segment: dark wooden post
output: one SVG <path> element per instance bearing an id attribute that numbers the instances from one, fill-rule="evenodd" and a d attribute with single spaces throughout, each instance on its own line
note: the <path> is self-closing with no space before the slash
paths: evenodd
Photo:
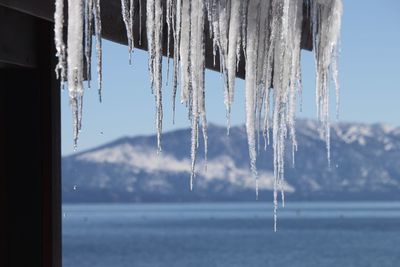
<path id="1" fill-rule="evenodd" d="M 0 204 L 0 229 L 1 249 L 0 266 L 61 266 L 61 193 L 60 160 L 61 156 L 60 145 L 60 90 L 59 85 L 55 78 L 54 68 L 55 64 L 53 38 L 53 27 L 52 23 L 2 7 L 0 7 L 0 96 L 1 100 L 0 119 L 0 153 L 1 157 Z"/>

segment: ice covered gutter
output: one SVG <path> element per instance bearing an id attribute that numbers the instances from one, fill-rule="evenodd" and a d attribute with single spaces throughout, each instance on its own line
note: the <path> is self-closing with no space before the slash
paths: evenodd
<path id="1" fill-rule="evenodd" d="M 139 23 L 142 29 L 142 16 L 145 16 L 146 35 L 138 38 L 146 38 L 149 55 L 148 65 L 151 83 L 151 91 L 155 96 L 156 113 L 157 147 L 160 153 L 163 113 L 162 102 L 164 83 L 162 78 L 163 38 L 167 38 L 167 56 L 173 58 L 172 77 L 173 98 L 174 104 L 178 86 L 180 90 L 180 102 L 187 106 L 192 129 L 191 146 L 192 172 L 189 186 L 192 190 L 196 171 L 195 165 L 199 138 L 204 138 L 205 152 L 207 152 L 207 121 L 206 117 L 204 77 L 206 57 L 205 45 L 211 37 L 213 62 L 217 61 L 224 81 L 224 103 L 227 115 L 228 133 L 230 122 L 230 112 L 235 92 L 235 78 L 239 64 L 245 61 L 245 73 L 246 87 L 245 98 L 246 126 L 250 159 L 250 167 L 257 183 L 257 156 L 262 134 L 266 148 L 271 139 L 274 156 L 274 205 L 275 223 L 279 192 L 284 206 L 284 197 L 285 139 L 290 139 L 294 162 L 294 153 L 297 148 L 295 128 L 296 102 L 302 91 L 300 62 L 304 7 L 311 19 L 310 28 L 312 35 L 316 69 L 316 94 L 317 114 L 322 126 L 320 130 L 326 141 L 328 160 L 330 152 L 329 99 L 330 83 L 334 85 L 337 96 L 339 91 L 337 59 L 342 10 L 342 0 L 121 0 L 122 19 L 126 28 L 129 59 L 130 63 L 135 43 L 132 25 Z M 90 73 L 92 38 L 96 37 L 98 87 L 100 99 L 102 86 L 100 0 L 68 0 L 68 15 L 64 14 L 64 0 L 56 0 L 55 21 L 55 41 L 58 60 L 56 71 L 60 81 L 68 86 L 74 122 L 74 140 L 76 145 L 81 124 L 85 77 L 89 87 L 92 75 Z M 67 39 L 63 35 L 66 16 L 67 18 Z"/>

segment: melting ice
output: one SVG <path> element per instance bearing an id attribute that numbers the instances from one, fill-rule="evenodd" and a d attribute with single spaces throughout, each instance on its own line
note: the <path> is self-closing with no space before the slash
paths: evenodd
<path id="1" fill-rule="evenodd" d="M 322 126 L 321 131 L 326 141 L 328 162 L 330 158 L 329 101 L 330 84 L 332 80 L 338 97 L 339 88 L 337 62 L 338 47 L 341 24 L 342 0 L 154 0 L 121 0 L 122 19 L 125 25 L 128 43 L 129 63 L 134 47 L 133 23 L 138 23 L 141 29 L 142 4 L 146 6 L 146 33 L 149 56 L 148 66 L 150 74 L 151 90 L 155 97 L 156 113 L 157 147 L 160 153 L 163 114 L 162 101 L 162 66 L 163 44 L 167 42 L 167 57 L 171 57 L 169 46 L 173 45 L 173 65 L 172 84 L 173 112 L 175 112 L 175 99 L 179 83 L 181 103 L 187 106 L 192 129 L 191 146 L 192 172 L 190 178 L 190 189 L 193 189 L 196 170 L 195 165 L 200 136 L 204 137 L 205 155 L 207 155 L 207 123 L 205 105 L 204 73 L 205 69 L 205 46 L 206 38 L 212 38 L 214 63 L 219 56 L 220 68 L 224 82 L 224 104 L 226 108 L 229 131 L 230 111 L 234 99 L 236 74 L 240 59 L 245 61 L 245 99 L 246 127 L 250 160 L 250 167 L 256 180 L 256 193 L 258 197 L 257 176 L 257 156 L 261 132 L 264 138 L 265 146 L 269 144 L 271 133 L 274 159 L 274 227 L 276 231 L 276 218 L 279 191 L 284 205 L 284 197 L 285 139 L 290 138 L 294 165 L 294 153 L 297 148 L 295 128 L 295 115 L 297 98 L 302 92 L 300 59 L 304 9 L 309 13 L 316 67 L 316 96 L 317 114 Z M 93 33 L 96 38 L 98 85 L 100 100 L 102 85 L 100 0 L 68 0 L 67 46 L 64 42 L 64 1 L 56 0 L 55 19 L 55 42 L 58 61 L 56 72 L 61 82 L 67 84 L 74 121 L 74 141 L 76 145 L 81 124 L 84 88 L 84 67 L 86 63 L 86 78 L 90 86 L 91 75 L 90 71 L 92 40 Z M 163 40 L 163 31 L 168 31 L 167 40 Z M 140 12 L 135 12 L 135 6 L 139 6 Z M 205 35 L 206 25 L 210 36 Z"/>

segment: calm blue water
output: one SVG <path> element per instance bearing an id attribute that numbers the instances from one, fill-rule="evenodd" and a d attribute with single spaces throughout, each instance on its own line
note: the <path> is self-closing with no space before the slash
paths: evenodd
<path id="1" fill-rule="evenodd" d="M 96 205 L 63 205 L 63 267 L 120 267 L 124 266 L 145 267 L 192 267 L 279 266 L 302 267 L 400 267 L 400 202 L 382 203 L 288 203 L 286 208 L 279 210 L 278 233 L 273 233 L 272 207 L 266 203 L 224 204 L 158 204 Z"/>

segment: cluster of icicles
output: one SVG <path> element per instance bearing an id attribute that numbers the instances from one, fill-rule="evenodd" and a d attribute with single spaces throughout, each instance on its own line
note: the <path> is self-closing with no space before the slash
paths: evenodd
<path id="1" fill-rule="evenodd" d="M 291 138 L 293 154 L 297 147 L 295 129 L 295 115 L 297 98 L 301 95 L 301 78 L 300 57 L 303 20 L 303 4 L 309 10 L 310 24 L 313 40 L 316 68 L 316 100 L 318 116 L 322 124 L 321 133 L 326 138 L 328 161 L 330 152 L 329 137 L 329 88 L 332 80 L 338 95 L 337 58 L 342 10 L 341 0 L 125 0 L 121 0 L 122 17 L 126 27 L 130 60 L 134 44 L 133 24 L 139 21 L 141 28 L 142 5 L 146 5 L 146 27 L 149 58 L 148 66 L 150 74 L 152 92 L 155 96 L 156 110 L 157 148 L 161 152 L 161 139 L 163 112 L 162 105 L 162 73 L 163 41 L 167 41 L 168 47 L 173 44 L 173 79 L 172 83 L 174 108 L 178 84 L 180 84 L 180 101 L 187 106 L 191 123 L 191 169 L 190 186 L 192 190 L 195 173 L 195 164 L 200 132 L 204 138 L 205 154 L 207 156 L 207 128 L 204 81 L 205 75 L 205 46 L 206 38 L 212 38 L 214 62 L 215 57 L 219 57 L 220 69 L 224 83 L 225 104 L 228 118 L 228 133 L 230 111 L 234 98 L 236 73 L 240 60 L 245 60 L 245 76 L 246 126 L 250 159 L 250 166 L 256 180 L 256 194 L 258 194 L 256 160 L 260 136 L 263 135 L 265 146 L 269 144 L 271 131 L 274 157 L 274 218 L 276 231 L 276 213 L 278 205 L 278 194 L 280 190 L 284 206 L 284 169 L 285 139 Z M 67 83 L 74 120 L 74 140 L 76 144 L 81 125 L 85 74 L 89 85 L 91 77 L 90 69 L 92 45 L 92 35 L 96 37 L 98 84 L 99 95 L 101 100 L 102 75 L 101 66 L 101 35 L 100 0 L 68 0 L 67 46 L 63 42 L 64 13 L 64 0 L 56 0 L 55 23 L 55 39 L 58 61 L 56 71 L 62 83 Z M 139 17 L 135 17 L 135 7 L 138 1 L 140 9 Z M 168 40 L 163 40 L 163 31 L 168 31 Z M 208 24 L 209 36 L 204 35 Z"/>

